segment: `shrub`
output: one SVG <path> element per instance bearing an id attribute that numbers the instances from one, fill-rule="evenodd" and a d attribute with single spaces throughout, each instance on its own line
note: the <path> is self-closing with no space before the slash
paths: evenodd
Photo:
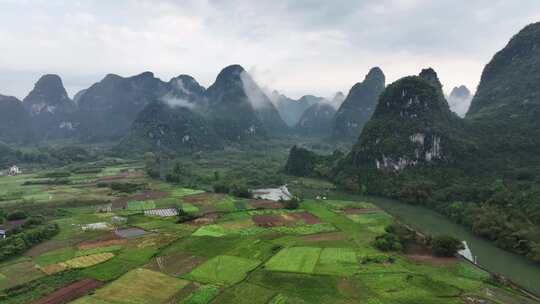
<path id="1" fill-rule="evenodd" d="M 196 218 L 196 216 L 188 213 L 182 209 L 180 207 L 178 210 L 177 223 L 183 223 L 192 220 Z"/>
<path id="2" fill-rule="evenodd" d="M 43 174 L 43 177 L 48 178 L 65 178 L 71 176 L 71 174 L 70 172 L 60 171 L 56 171 L 54 172 L 50 172 Z"/>
<path id="3" fill-rule="evenodd" d="M 246 186 L 242 185 L 234 185 L 233 187 L 232 185 L 231 193 L 235 196 L 242 198 L 252 198 L 252 196 L 253 196 L 251 192 Z"/>
<path id="4" fill-rule="evenodd" d="M 459 250 L 464 249 L 463 243 L 455 237 L 446 235 L 434 236 L 431 243 L 432 245 L 432 251 L 433 255 L 443 257 L 451 257 L 456 255 Z"/>
<path id="5" fill-rule="evenodd" d="M 101 172 L 103 168 L 99 167 L 83 167 L 81 168 L 76 168 L 71 171 L 72 173 L 79 174 L 97 174 Z"/>
<path id="6" fill-rule="evenodd" d="M 27 227 L 37 226 L 45 223 L 45 218 L 42 216 L 31 216 L 24 224 L 23 226 L 26 228 Z"/>
<path id="7" fill-rule="evenodd" d="M 383 251 L 400 251 L 410 243 L 415 242 L 416 238 L 416 233 L 408 228 L 406 226 L 394 223 L 389 225 L 385 227 L 385 233 L 376 237 L 374 244 L 377 248 Z"/>
<path id="8" fill-rule="evenodd" d="M 217 183 L 213 185 L 213 191 L 216 193 L 222 193 L 226 194 L 230 192 L 230 186 L 226 184 L 222 183 Z"/>
<path id="9" fill-rule="evenodd" d="M 302 200 L 298 197 L 295 196 L 290 199 L 291 200 L 286 201 L 280 200 L 286 209 L 293 210 L 298 209 L 300 205 L 301 201 Z"/>
<path id="10" fill-rule="evenodd" d="M 392 234 L 396 235 L 403 246 L 405 246 L 410 243 L 415 241 L 416 237 L 416 233 L 412 230 L 403 225 L 398 224 L 394 223 L 389 225 L 385 227 L 385 231 Z"/>
<path id="11" fill-rule="evenodd" d="M 71 183 L 71 181 L 67 178 L 55 178 L 53 179 L 41 179 L 29 181 L 24 182 L 23 185 L 66 185 Z"/>
<path id="12" fill-rule="evenodd" d="M 26 230 L 23 232 L 12 235 L 4 239 L 0 240 L 0 261 L 2 261 L 19 254 L 23 252 L 33 246 L 45 240 L 49 239 L 58 233 L 58 226 L 55 224 L 49 224 Z"/>
<path id="13" fill-rule="evenodd" d="M 374 244 L 377 248 L 383 251 L 400 251 L 404 248 L 403 247 L 397 235 L 388 232 L 383 234 L 376 237 Z"/>
<path id="14" fill-rule="evenodd" d="M 133 183 L 127 182 L 114 182 L 110 184 L 110 186 L 112 190 L 126 193 L 130 193 L 134 192 L 138 190 L 142 190 L 145 186 L 142 184 Z"/>
<path id="15" fill-rule="evenodd" d="M 369 255 L 371 256 L 366 256 L 361 259 L 361 263 L 364 264 L 368 264 L 372 263 L 376 264 L 393 263 L 395 262 L 395 258 L 385 255 Z"/>
<path id="16" fill-rule="evenodd" d="M 145 170 L 148 175 L 153 178 L 157 178 L 160 177 L 160 166 L 158 157 L 153 153 L 152 152 L 148 152 L 144 154 L 144 160 Z"/>
<path id="17" fill-rule="evenodd" d="M 11 221 L 14 220 L 20 220 L 25 219 L 29 216 L 23 211 L 18 210 L 10 213 L 6 216 L 6 219 Z"/>

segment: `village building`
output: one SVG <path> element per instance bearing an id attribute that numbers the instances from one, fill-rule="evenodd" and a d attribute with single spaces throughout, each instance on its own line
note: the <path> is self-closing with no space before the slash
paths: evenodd
<path id="1" fill-rule="evenodd" d="M 14 165 L 12 166 L 8 169 L 7 175 L 8 174 L 10 176 L 15 176 L 23 173 L 22 172 L 22 171 L 18 166 Z"/>
<path id="2" fill-rule="evenodd" d="M 7 234 L 7 231 L 2 229 L 0 229 L 0 239 L 5 239 Z"/>

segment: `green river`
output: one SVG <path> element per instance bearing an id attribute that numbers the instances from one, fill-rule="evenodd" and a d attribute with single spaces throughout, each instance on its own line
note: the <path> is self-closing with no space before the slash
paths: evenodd
<path id="1" fill-rule="evenodd" d="M 540 265 L 532 263 L 524 257 L 502 250 L 486 240 L 476 237 L 469 231 L 463 227 L 452 222 L 445 217 L 435 212 L 423 207 L 415 206 L 391 200 L 379 198 L 370 198 L 371 201 L 399 220 L 413 227 L 418 230 L 431 235 L 444 234 L 454 235 L 460 239 L 466 241 L 472 253 L 476 258 L 478 264 L 492 272 L 498 273 L 507 277 L 533 293 L 540 294 Z"/>

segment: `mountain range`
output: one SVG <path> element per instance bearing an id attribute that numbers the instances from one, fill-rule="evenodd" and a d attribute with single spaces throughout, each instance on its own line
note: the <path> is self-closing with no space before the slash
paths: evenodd
<path id="1" fill-rule="evenodd" d="M 385 87 L 385 75 L 379 67 L 373 67 L 366 76 L 363 82 L 359 82 L 352 87 L 347 96 L 338 110 L 335 116 L 335 121 L 332 132 L 334 138 L 346 138 L 354 140 L 358 138 L 363 127 L 369 120 L 376 106 L 379 96 Z"/>
<path id="2" fill-rule="evenodd" d="M 540 164 L 540 40 L 540 22 L 526 27 L 513 37 L 509 42 L 484 68 L 478 89 L 464 118 L 452 111 L 444 95 L 436 72 L 430 68 L 422 70 L 418 76 L 406 76 L 394 82 L 384 89 L 377 100 L 375 109 L 349 154 L 344 155 L 321 157 L 295 147 L 291 149 L 286 168 L 290 174 L 321 177 L 322 171 L 339 186 L 359 193 L 397 198 L 401 201 L 425 206 L 434 209 L 468 228 L 477 235 L 493 241 L 501 248 L 524 255 L 535 261 L 540 261 L 540 207 L 538 203 Z M 469 99 L 468 89 L 462 87 L 454 90 L 450 98 Z"/>
<path id="3" fill-rule="evenodd" d="M 149 72 L 129 77 L 110 74 L 88 88 L 80 91 L 70 100 L 59 75 L 43 75 L 36 83 L 32 91 L 21 101 L 13 97 L 1 96 L 0 107 L 6 118 L 0 121 L 0 140 L 13 144 L 42 142 L 67 139 L 78 142 L 90 143 L 119 141 L 126 147 L 136 143 L 147 150 L 159 143 L 162 148 L 185 150 L 219 148 L 229 143 L 293 134 L 314 137 L 330 137 L 336 122 L 336 111 L 344 104 L 345 97 L 340 91 L 331 98 L 306 95 L 296 100 L 287 97 L 275 91 L 267 95 L 244 68 L 239 65 L 229 65 L 218 74 L 214 83 L 207 89 L 200 85 L 193 77 L 183 74 L 164 82 Z M 352 117 L 359 115 L 369 116 L 362 107 L 348 109 L 344 107 L 339 114 Z"/>

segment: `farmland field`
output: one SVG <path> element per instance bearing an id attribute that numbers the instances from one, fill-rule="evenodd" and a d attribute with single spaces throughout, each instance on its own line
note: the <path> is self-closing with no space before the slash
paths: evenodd
<path id="1" fill-rule="evenodd" d="M 321 249 L 312 247 L 292 247 L 284 249 L 277 254 L 266 264 L 266 268 L 269 270 L 290 272 L 313 273 L 316 264 L 321 253 Z"/>
<path id="2" fill-rule="evenodd" d="M 221 255 L 213 258 L 192 271 L 189 276 L 200 282 L 209 283 L 233 284 L 243 280 L 246 274 L 257 266 L 260 262 L 256 260 L 251 260 L 243 258 L 225 255 Z"/>
<path id="3" fill-rule="evenodd" d="M 44 303 L 107 304 L 130 303 L 232 304 L 339 303 L 466 303 L 521 304 L 538 303 L 516 290 L 495 284 L 489 274 L 458 258 L 438 258 L 425 251 L 413 254 L 403 251 L 382 252 L 373 243 L 395 220 L 368 199 L 341 199 L 329 195 L 327 201 L 308 194 L 296 209 L 286 209 L 283 202 L 252 199 L 228 194 L 208 192 L 207 187 L 189 187 L 149 178 L 138 163 L 127 162 L 103 167 L 98 173 L 70 174 L 68 185 L 42 185 L 22 186 L 26 181 L 38 179 L 40 171 L 14 177 L 0 177 L 0 204 L 7 212 L 22 211 L 32 216 L 38 215 L 59 228 L 56 234 L 16 256 L 0 261 L 0 303 Z M 291 191 L 316 191 L 317 187 L 332 189 L 332 184 L 312 179 L 290 179 Z M 137 188 L 127 194 L 108 186 L 111 181 Z"/>
<path id="4" fill-rule="evenodd" d="M 165 303 L 170 299 L 179 291 L 189 283 L 187 281 L 170 277 L 164 274 L 144 269 L 134 269 L 111 284 L 97 290 L 94 295 L 81 299 L 75 302 L 79 304 L 84 303 Z"/>

